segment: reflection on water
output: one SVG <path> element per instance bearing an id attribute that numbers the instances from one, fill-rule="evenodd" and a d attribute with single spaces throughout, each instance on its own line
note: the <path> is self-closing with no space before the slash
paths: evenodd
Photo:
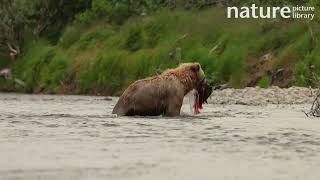
<path id="1" fill-rule="evenodd" d="M 103 97 L 0 94 L 0 179 L 132 179 L 250 179 L 319 179 L 320 174 L 317 170 L 320 164 L 320 121 L 316 119 L 307 119 L 301 111 L 306 106 L 302 105 L 289 106 L 285 105 L 254 106 L 232 105 L 205 105 L 202 113 L 198 116 L 188 115 L 189 108 L 187 103 L 183 108 L 183 116 L 171 118 L 159 117 L 116 117 L 110 114 L 117 98 L 106 99 Z"/>

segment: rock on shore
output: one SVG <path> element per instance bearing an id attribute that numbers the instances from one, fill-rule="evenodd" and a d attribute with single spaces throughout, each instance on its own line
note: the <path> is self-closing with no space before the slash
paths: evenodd
<path id="1" fill-rule="evenodd" d="M 258 87 L 247 87 L 243 89 L 230 89 L 218 90 L 214 91 L 208 101 L 209 103 L 214 104 L 233 104 L 254 105 L 277 104 L 307 104 L 312 103 L 316 95 L 318 90 L 309 88 L 297 87 L 292 87 L 283 89 L 275 86 L 265 89 Z"/>

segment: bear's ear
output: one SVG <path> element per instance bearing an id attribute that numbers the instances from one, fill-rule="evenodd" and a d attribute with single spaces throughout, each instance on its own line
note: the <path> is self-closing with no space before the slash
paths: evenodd
<path id="1" fill-rule="evenodd" d="M 194 72 L 198 72 L 200 68 L 200 64 L 196 63 L 197 64 L 194 64 L 191 68 Z"/>

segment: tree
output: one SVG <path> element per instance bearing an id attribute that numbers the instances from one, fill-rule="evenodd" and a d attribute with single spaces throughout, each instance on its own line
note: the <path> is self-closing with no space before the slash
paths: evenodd
<path id="1" fill-rule="evenodd" d="M 88 8 L 92 1 L 88 0 L 34 0 L 33 6 L 34 12 L 32 16 L 33 22 L 33 36 L 36 40 L 42 32 L 48 28 L 52 27 L 53 26 L 60 28 L 61 28 L 74 19 L 74 15 Z"/>
<path id="2" fill-rule="evenodd" d="M 15 60 L 17 55 L 19 55 L 21 51 L 20 46 L 20 44 L 23 38 L 24 28 L 25 30 L 26 20 L 25 5 L 26 1 L 22 0 L 4 0 L 0 5 L 0 18 L 1 16 L 0 23 L 0 46 L 5 47 L 9 52 L 10 57 L 14 60 Z"/>
<path id="3" fill-rule="evenodd" d="M 53 32 L 60 32 L 66 24 L 74 19 L 74 15 L 88 8 L 91 3 L 91 0 L 3 0 L 0 4 L 0 49 L 7 49 L 12 60 L 15 60 L 17 56 L 21 53 L 21 44 L 25 35 L 25 31 L 26 27 L 32 29 L 32 34 L 35 40 L 39 37 L 42 32 L 49 29 Z"/>

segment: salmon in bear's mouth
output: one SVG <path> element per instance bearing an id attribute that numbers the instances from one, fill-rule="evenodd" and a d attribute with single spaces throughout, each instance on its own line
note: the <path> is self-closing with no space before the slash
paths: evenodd
<path id="1" fill-rule="evenodd" d="M 202 109 L 202 105 L 205 103 L 207 103 L 207 100 L 210 96 L 212 92 L 213 87 L 209 85 L 207 80 L 205 79 L 203 79 L 198 85 L 195 89 L 196 91 L 194 93 L 195 98 L 194 105 L 194 114 L 198 114 L 200 113 L 200 109 Z"/>

